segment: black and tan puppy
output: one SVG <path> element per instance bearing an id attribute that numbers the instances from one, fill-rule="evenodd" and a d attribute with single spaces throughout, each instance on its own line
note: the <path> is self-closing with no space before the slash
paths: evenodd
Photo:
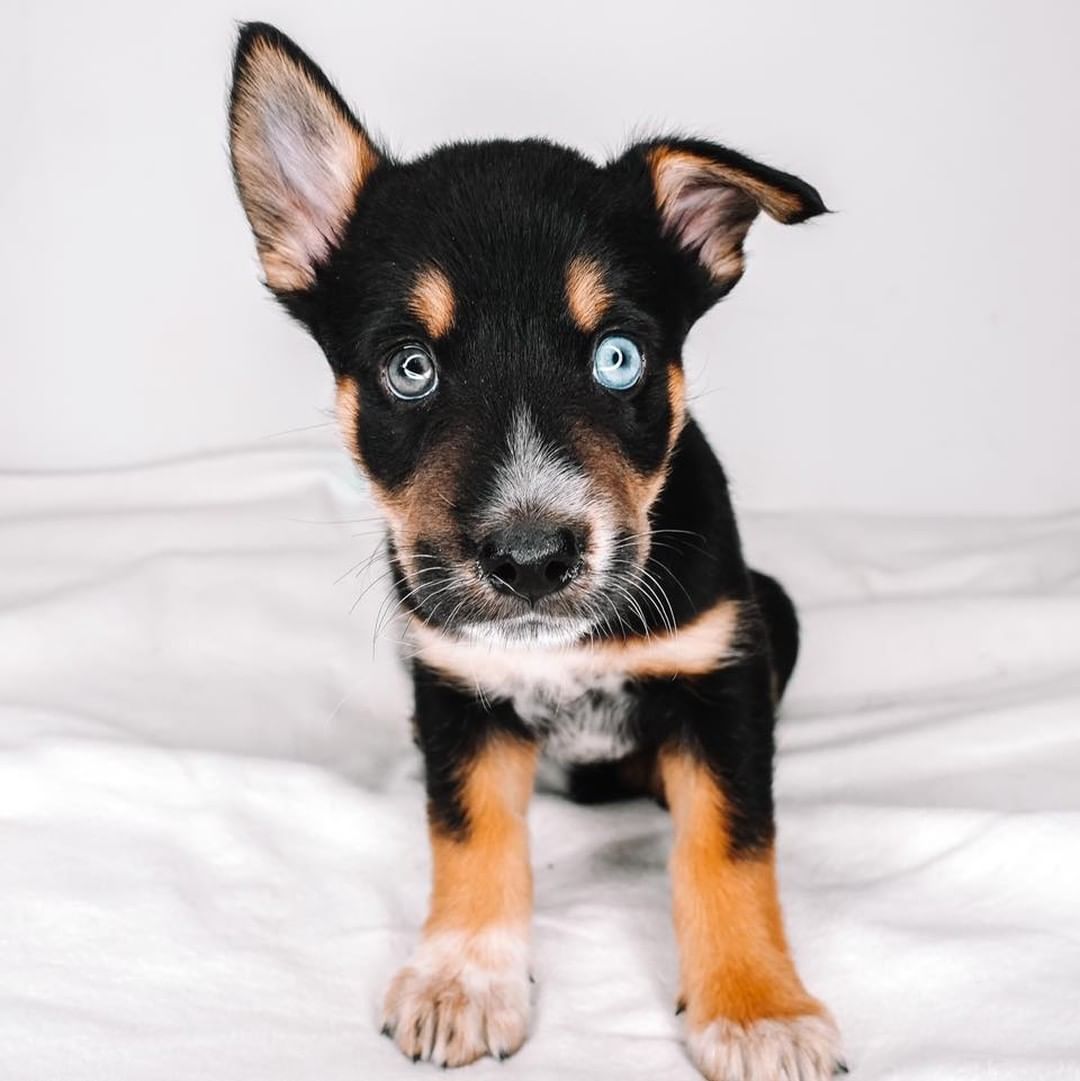
<path id="1" fill-rule="evenodd" d="M 708 142 L 666 138 L 639 144 L 605 166 L 541 140 L 453 144 L 412 162 L 395 161 L 375 144 L 318 68 L 289 39 L 264 24 L 240 32 L 231 100 L 231 151 L 235 177 L 269 287 L 321 345 L 335 374 L 342 436 L 386 513 L 391 564 L 408 625 L 418 741 L 425 760 L 434 871 L 431 911 L 415 956 L 393 981 L 384 1003 L 385 1028 L 407 1055 L 449 1066 L 514 1052 L 527 1036 L 530 992 L 528 951 L 531 895 L 526 813 L 538 758 L 544 752 L 571 768 L 571 790 L 584 799 L 651 791 L 671 807 L 675 835 L 671 869 L 689 1053 L 713 1081 L 824 1079 L 839 1067 L 838 1035 L 829 1015 L 801 984 L 785 942 L 777 894 L 772 789 L 774 708 L 795 663 L 798 633 L 793 607 L 776 582 L 745 567 L 722 469 L 686 410 L 681 350 L 688 330 L 743 274 L 743 239 L 759 210 L 790 224 L 825 210 L 817 191 L 800 180 Z"/>

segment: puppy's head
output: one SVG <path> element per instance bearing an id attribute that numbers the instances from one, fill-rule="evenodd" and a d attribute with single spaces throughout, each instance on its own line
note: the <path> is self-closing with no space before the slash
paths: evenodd
<path id="1" fill-rule="evenodd" d="M 570 642 L 624 623 L 640 595 L 650 548 L 650 516 L 685 418 L 681 348 L 690 324 L 735 285 L 743 271 L 742 241 L 759 210 L 783 222 L 799 222 L 825 210 L 818 194 L 806 183 L 710 143 L 671 139 L 638 144 L 604 167 L 542 140 L 449 145 L 413 162 L 395 162 L 375 144 L 319 69 L 289 40 L 269 26 L 250 25 L 240 33 L 231 100 L 231 152 L 237 187 L 255 237 L 267 284 L 324 349 L 336 377 L 342 435 L 386 513 L 403 599 L 417 617 L 454 635 L 498 641 Z"/>

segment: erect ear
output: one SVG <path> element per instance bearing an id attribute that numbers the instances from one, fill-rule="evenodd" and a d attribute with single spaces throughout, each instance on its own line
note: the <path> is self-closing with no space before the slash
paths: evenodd
<path id="1" fill-rule="evenodd" d="M 644 166 L 662 231 L 684 254 L 691 256 L 705 273 L 705 307 L 728 292 L 740 278 L 744 269 L 743 242 L 751 224 L 761 209 L 781 223 L 794 224 L 827 211 L 817 190 L 797 177 L 765 166 L 719 145 L 693 140 L 661 140 L 633 146 L 616 165 L 635 163 Z"/>
<path id="2" fill-rule="evenodd" d="M 242 26 L 236 50 L 230 104 L 230 152 L 237 190 L 255 237 L 267 284 L 276 292 L 296 292 L 312 286 L 318 266 L 325 262 L 338 244 L 361 189 L 381 160 L 377 149 L 325 75 L 289 38 L 267 24 L 252 23 Z"/>

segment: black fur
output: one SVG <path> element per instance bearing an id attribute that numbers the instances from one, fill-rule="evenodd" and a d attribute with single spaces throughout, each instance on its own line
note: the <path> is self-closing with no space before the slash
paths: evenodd
<path id="1" fill-rule="evenodd" d="M 799 628 L 797 616 L 793 603 L 779 582 L 767 575 L 751 569 L 750 575 L 753 591 L 759 610 L 764 621 L 777 683 L 777 698 L 782 696 L 793 672 L 799 651 Z"/>

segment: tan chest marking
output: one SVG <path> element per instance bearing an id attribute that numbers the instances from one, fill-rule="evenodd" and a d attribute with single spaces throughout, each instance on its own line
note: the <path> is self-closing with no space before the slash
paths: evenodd
<path id="1" fill-rule="evenodd" d="M 725 599 L 674 631 L 616 641 L 603 641 L 565 647 L 506 648 L 452 639 L 438 630 L 413 620 L 409 632 L 422 662 L 470 687 L 478 687 L 486 693 L 503 694 L 505 688 L 517 688 L 524 683 L 554 686 L 569 684 L 584 686 L 615 674 L 632 679 L 703 675 L 727 664 L 736 658 L 736 642 L 740 612 L 739 602 Z"/>

